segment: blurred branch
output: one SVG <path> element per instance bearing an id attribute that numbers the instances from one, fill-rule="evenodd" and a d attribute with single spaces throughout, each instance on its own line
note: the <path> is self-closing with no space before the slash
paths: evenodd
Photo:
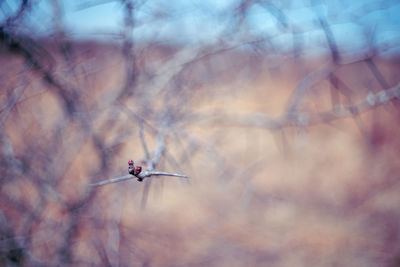
<path id="1" fill-rule="evenodd" d="M 147 145 L 144 135 L 143 130 L 143 120 L 140 118 L 138 118 L 139 130 L 139 135 L 141 140 L 142 146 L 144 150 L 146 158 L 146 162 L 149 162 L 151 159 L 149 151 Z"/>
<path id="2" fill-rule="evenodd" d="M 287 16 L 286 16 L 284 12 L 279 8 L 271 1 L 267 1 L 263 0 L 258 3 L 259 4 L 267 10 L 271 15 L 275 17 L 278 23 L 280 24 L 283 29 L 287 29 L 289 25 Z"/>
<path id="3" fill-rule="evenodd" d="M 76 106 L 79 99 L 77 93 L 70 88 L 65 88 L 61 81 L 57 78 L 55 76 L 52 70 L 52 66 L 46 67 L 42 62 L 46 59 L 52 60 L 50 54 L 38 44 L 32 40 L 15 35 L 13 32 L 9 32 L 0 27 L 0 44 L 2 44 L 11 52 L 25 59 L 26 63 L 31 66 L 33 70 L 41 75 L 43 80 L 52 88 L 58 97 L 60 97 L 64 104 L 67 114 L 71 114 L 76 110 Z M 40 50 L 40 53 L 34 49 Z"/>
<path id="4" fill-rule="evenodd" d="M 2 124 L 4 122 L 12 108 L 17 104 L 28 85 L 28 83 L 23 84 L 25 85 L 20 86 L 14 90 L 10 98 L 9 98 L 5 107 L 1 107 L 0 110 L 1 114 L 0 115 L 0 124 Z"/>
<path id="5" fill-rule="evenodd" d="M 6 21 L 4 26 L 9 26 L 18 20 L 23 17 L 24 13 L 29 9 L 30 5 L 29 1 L 27 0 L 21 0 L 20 3 L 19 7 L 15 14 L 15 15 L 8 17 Z"/>
<path id="6" fill-rule="evenodd" d="M 329 25 L 329 24 L 324 17 L 320 14 L 319 17 L 319 22 L 322 28 L 327 39 L 328 45 L 330 49 L 333 62 L 337 64 L 340 60 L 340 56 L 336 40 L 335 41 L 334 35 Z"/>
<path id="7" fill-rule="evenodd" d="M 371 71 L 374 76 L 382 88 L 382 89 L 386 90 L 385 89 L 389 88 L 389 84 L 388 83 L 384 77 L 381 71 L 380 71 L 375 63 L 372 58 L 367 58 L 366 61 L 366 63 L 368 67 Z"/>
<path id="8" fill-rule="evenodd" d="M 319 82 L 323 80 L 331 74 L 337 67 L 337 65 L 329 62 L 318 69 L 306 75 L 300 82 L 295 89 L 293 95 L 290 100 L 287 109 L 286 113 L 286 117 L 296 116 L 298 108 L 309 89 L 316 85 Z"/>
<path id="9" fill-rule="evenodd" d="M 338 105 L 334 107 L 332 111 L 316 112 L 302 112 L 292 113 L 292 116 L 286 117 L 282 119 L 274 119 L 263 113 L 253 113 L 249 115 L 239 115 L 215 114 L 212 123 L 230 126 L 255 127 L 261 127 L 273 130 L 294 126 L 303 127 L 321 123 L 326 123 L 338 119 L 353 116 L 369 110 L 373 108 L 387 103 L 393 100 L 400 98 L 400 82 L 398 85 L 389 89 L 381 91 L 377 93 L 370 93 L 362 100 L 353 104 L 345 105 Z M 206 119 L 213 115 L 199 116 L 192 117 L 200 123 L 202 119 Z"/>
<path id="10" fill-rule="evenodd" d="M 135 18 L 134 14 L 135 8 L 135 1 L 127 0 L 121 0 L 121 4 L 123 4 L 124 8 L 124 26 L 123 31 L 124 35 L 123 50 L 123 54 L 125 62 L 125 81 L 119 95 L 119 99 L 123 99 L 127 96 L 131 96 L 134 91 L 138 73 L 136 65 L 136 57 L 134 47 L 133 33 L 135 25 Z"/>

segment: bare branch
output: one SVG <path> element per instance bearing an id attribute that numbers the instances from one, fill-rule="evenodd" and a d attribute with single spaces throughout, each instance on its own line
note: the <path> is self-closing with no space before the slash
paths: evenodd
<path id="1" fill-rule="evenodd" d="M 186 175 L 179 174 L 175 173 L 172 173 L 160 171 L 146 171 L 142 174 L 137 175 L 142 178 L 147 178 L 153 176 L 168 176 L 175 177 L 186 178 L 190 178 Z"/>
<path id="2" fill-rule="evenodd" d="M 166 176 L 184 178 L 190 178 L 186 175 L 178 174 L 177 173 L 173 173 L 158 171 L 146 171 L 141 173 L 136 176 L 132 175 L 127 175 L 110 179 L 102 181 L 97 183 L 91 184 L 92 187 L 96 187 L 112 183 L 115 183 L 132 179 L 136 177 L 142 179 L 149 178 L 152 176 Z"/>

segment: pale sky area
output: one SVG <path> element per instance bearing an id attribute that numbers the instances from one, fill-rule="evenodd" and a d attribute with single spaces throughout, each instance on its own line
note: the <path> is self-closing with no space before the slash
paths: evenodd
<path id="1" fill-rule="evenodd" d="M 294 46 L 294 36 L 301 40 L 303 48 L 322 53 L 327 50 L 326 38 L 318 22 L 318 16 L 323 16 L 328 23 L 335 39 L 342 53 L 349 54 L 366 50 L 371 43 L 377 45 L 383 53 L 400 51 L 400 0 L 365 0 L 351 1 L 339 0 L 333 1 L 295 0 L 269 1 L 275 3 L 273 7 L 260 4 L 252 5 L 247 11 L 247 19 L 243 22 L 244 28 L 236 36 L 249 36 L 253 38 L 268 38 L 272 44 L 286 52 L 291 51 Z M 203 44 L 216 43 L 226 36 L 226 32 L 233 20 L 238 0 L 222 0 L 218 1 L 206 0 L 149 0 L 136 2 L 142 3 L 135 13 L 136 25 L 133 36 L 137 40 L 149 40 L 161 42 Z M 60 17 L 67 34 L 72 38 L 81 39 L 105 39 L 119 41 L 123 22 L 123 8 L 119 1 L 101 0 L 59 0 L 63 11 Z M 41 34 L 50 34 L 53 29 L 53 23 L 52 0 L 37 0 L 24 30 Z M 3 11 L 0 19 L 4 19 L 4 14 L 13 10 L 12 1 L 8 1 L 8 8 L 1 6 Z M 285 26 L 278 19 L 280 14 L 275 12 L 274 8 L 281 10 L 284 17 Z"/>

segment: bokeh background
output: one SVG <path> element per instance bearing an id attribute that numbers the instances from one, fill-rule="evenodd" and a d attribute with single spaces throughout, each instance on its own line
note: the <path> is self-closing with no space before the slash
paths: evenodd
<path id="1" fill-rule="evenodd" d="M 400 266 L 400 101 L 400 2 L 391 0 L 332 1 L 314 0 L 224 0 L 220 1 L 106 0 L 3 0 L 0 4 L 0 266 L 360 266 Z M 155 175 L 142 182 L 133 179 L 93 187 L 98 182 L 127 175 L 128 159 L 148 169 L 188 175 L 189 179 Z"/>

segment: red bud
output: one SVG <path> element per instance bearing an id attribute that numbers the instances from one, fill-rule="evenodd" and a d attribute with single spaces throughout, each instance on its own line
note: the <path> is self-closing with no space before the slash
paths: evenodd
<path id="1" fill-rule="evenodd" d="M 142 168 L 141 166 L 136 166 L 135 173 L 135 175 L 137 175 L 141 172 Z"/>
<path id="2" fill-rule="evenodd" d="M 134 165 L 134 161 L 133 160 L 129 160 L 128 163 L 128 165 Z"/>

